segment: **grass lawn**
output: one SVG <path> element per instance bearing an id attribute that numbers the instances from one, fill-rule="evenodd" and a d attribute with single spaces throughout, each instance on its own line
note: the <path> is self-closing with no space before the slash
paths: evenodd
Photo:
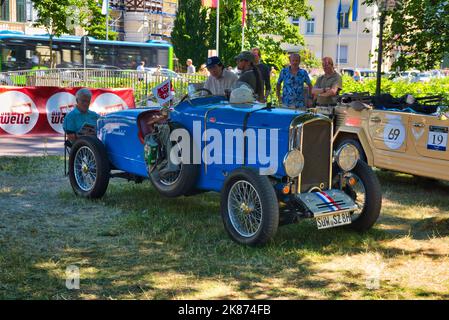
<path id="1" fill-rule="evenodd" d="M 383 206 L 381 218 L 370 232 L 361 235 L 344 229 L 318 231 L 313 220 L 303 221 L 298 224 L 281 227 L 273 242 L 262 248 L 243 247 L 232 242 L 225 232 L 219 212 L 219 195 L 210 193 L 186 198 L 168 199 L 160 197 L 148 182 L 137 184 L 118 179 L 112 180 L 105 197 L 97 202 L 74 197 L 67 177 L 63 177 L 63 160 L 58 157 L 0 157 L 0 299 L 449 299 L 449 184 L 383 171 L 377 171 L 383 190 Z M 79 266 L 81 278 L 79 290 L 67 290 L 66 285 L 66 268 L 71 265 Z"/>

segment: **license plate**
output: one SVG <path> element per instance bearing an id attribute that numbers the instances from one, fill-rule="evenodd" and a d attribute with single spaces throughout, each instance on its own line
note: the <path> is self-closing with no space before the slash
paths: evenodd
<path id="1" fill-rule="evenodd" d="M 319 216 L 315 218 L 316 220 L 318 229 L 324 229 L 331 228 L 339 226 L 346 225 L 351 223 L 351 216 L 350 212 L 342 212 L 344 213 L 339 213 L 328 215 L 323 216 Z"/>

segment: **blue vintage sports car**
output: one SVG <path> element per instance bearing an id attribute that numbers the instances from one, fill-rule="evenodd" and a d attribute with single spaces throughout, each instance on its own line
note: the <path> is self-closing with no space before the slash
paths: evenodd
<path id="1" fill-rule="evenodd" d="M 378 218 L 381 207 L 381 194 L 379 182 L 370 168 L 362 161 L 356 148 L 351 144 L 339 146 L 338 150 L 333 149 L 333 123 L 326 117 L 318 114 L 278 108 L 258 103 L 230 103 L 225 97 L 208 95 L 194 98 L 187 96 L 173 109 L 137 109 L 121 111 L 106 115 L 98 120 L 97 137 L 88 136 L 79 138 L 71 148 L 69 162 L 69 174 L 72 187 L 77 195 L 92 198 L 100 198 L 105 194 L 110 177 L 121 177 L 139 181 L 149 178 L 157 191 L 164 197 L 188 196 L 202 192 L 213 191 L 221 193 L 221 213 L 225 228 L 232 239 L 241 244 L 252 245 L 264 244 L 276 234 L 279 225 L 291 223 L 303 218 L 315 218 L 318 229 L 347 225 L 358 231 L 364 231 L 372 227 Z"/>

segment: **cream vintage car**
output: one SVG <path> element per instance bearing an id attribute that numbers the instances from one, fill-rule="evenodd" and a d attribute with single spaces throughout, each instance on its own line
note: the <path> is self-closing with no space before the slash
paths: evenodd
<path id="1" fill-rule="evenodd" d="M 360 95 L 345 95 L 340 97 L 340 102 L 331 109 L 318 108 L 317 112 L 327 114 L 333 117 L 335 126 L 334 144 L 336 148 L 345 144 L 353 144 L 359 152 L 361 159 L 367 162 L 370 166 L 426 177 L 449 181 L 449 151 L 448 142 L 449 120 L 441 111 L 441 97 L 416 98 L 411 97 L 411 101 L 391 98 L 381 103 L 372 97 Z"/>

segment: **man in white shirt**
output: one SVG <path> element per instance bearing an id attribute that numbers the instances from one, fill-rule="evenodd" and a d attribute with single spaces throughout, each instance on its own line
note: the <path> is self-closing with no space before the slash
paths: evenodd
<path id="1" fill-rule="evenodd" d="M 138 76 L 138 80 L 141 81 L 144 79 L 145 71 L 145 61 L 141 61 L 140 65 L 138 66 L 137 67 L 137 71 L 139 71 Z"/>
<path id="2" fill-rule="evenodd" d="M 145 71 L 145 61 L 141 61 L 140 65 L 138 66 L 137 67 L 137 71 Z"/>
<path id="3" fill-rule="evenodd" d="M 193 61 L 191 59 L 187 59 L 186 63 L 187 65 L 187 74 L 194 74 L 196 73 L 196 69 L 194 65 L 193 66 Z"/>
<path id="4" fill-rule="evenodd" d="M 234 73 L 228 70 L 227 71 L 218 56 L 208 57 L 207 61 L 206 66 L 210 74 L 204 85 L 204 88 L 209 90 L 215 95 L 226 95 L 226 91 L 231 90 L 234 83 L 238 80 L 238 76 Z"/>

